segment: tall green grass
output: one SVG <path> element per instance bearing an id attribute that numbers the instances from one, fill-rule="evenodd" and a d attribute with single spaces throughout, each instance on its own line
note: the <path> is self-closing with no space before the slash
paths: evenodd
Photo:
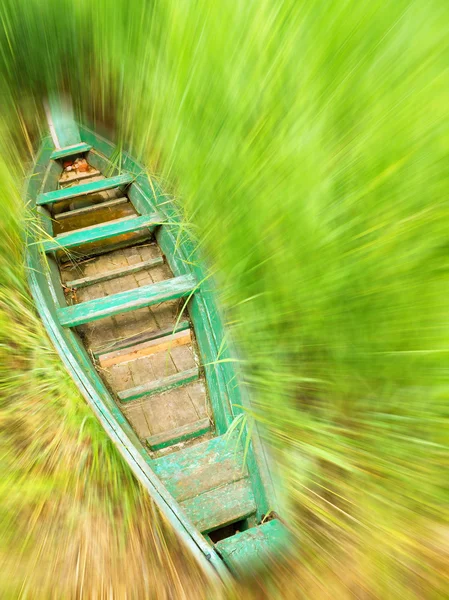
<path id="1" fill-rule="evenodd" d="M 301 556 L 296 578 L 289 581 L 292 597 L 442 598 L 447 590 L 448 528 L 447 453 L 448 437 L 448 174 L 448 42 L 449 5 L 441 0 L 382 2 L 263 1 L 255 2 L 94 2 L 7 2 L 2 3 L 2 71 L 6 84 L 2 102 L 15 140 L 21 139 L 18 123 L 23 119 L 30 137 L 39 129 L 41 95 L 54 88 L 70 91 L 80 111 L 91 119 L 106 122 L 177 198 L 195 230 L 202 252 L 217 280 L 230 329 L 241 350 L 245 379 L 259 405 L 254 416 L 261 421 L 281 470 L 289 505 L 286 515 L 298 533 Z"/>

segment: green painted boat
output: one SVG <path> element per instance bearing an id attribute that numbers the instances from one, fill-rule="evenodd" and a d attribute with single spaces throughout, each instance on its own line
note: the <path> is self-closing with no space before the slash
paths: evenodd
<path id="1" fill-rule="evenodd" d="M 54 99 L 48 109 L 50 136 L 43 138 L 26 185 L 25 198 L 34 216 L 27 234 L 26 257 L 30 287 L 38 310 L 49 335 L 70 374 L 104 428 L 137 477 L 207 575 L 214 580 L 225 580 L 233 574 L 255 570 L 289 545 L 287 529 L 278 517 L 279 506 L 270 463 L 256 426 L 246 429 L 245 408 L 251 409 L 251 400 L 240 384 L 240 377 L 215 299 L 213 285 L 175 206 L 138 162 L 86 126 L 75 121 L 71 108 Z"/>

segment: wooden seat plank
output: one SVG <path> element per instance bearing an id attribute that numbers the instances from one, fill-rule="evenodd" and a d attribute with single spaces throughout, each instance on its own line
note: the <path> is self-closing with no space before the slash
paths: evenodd
<path id="1" fill-rule="evenodd" d="M 230 524 L 248 517 L 256 512 L 256 506 L 254 496 L 248 479 L 241 479 L 241 480 L 222 487 L 215 488 L 210 491 L 188 499 L 180 503 L 181 507 L 199 531 L 205 533 Z"/>
<path id="2" fill-rule="evenodd" d="M 250 571 L 256 567 L 261 568 L 267 560 L 275 555 L 280 556 L 284 553 L 291 543 L 288 530 L 278 519 L 274 519 L 256 527 L 251 528 L 224 539 L 216 543 L 216 548 L 225 561 L 234 573 L 238 574 Z"/>
<path id="3" fill-rule="evenodd" d="M 116 340 L 109 342 L 102 347 L 91 350 L 94 356 L 97 358 L 104 354 L 122 350 L 138 344 L 159 338 L 161 338 L 190 328 L 190 323 L 184 320 L 174 325 L 161 329 L 146 331 L 121 339 Z"/>
<path id="4" fill-rule="evenodd" d="M 110 221 L 64 233 L 58 235 L 52 239 L 42 241 L 42 245 L 45 252 L 50 252 L 65 249 L 69 249 L 89 243 L 94 243 L 125 234 L 132 233 L 145 228 L 149 228 L 153 229 L 160 224 L 162 219 L 158 213 L 136 217 L 130 216 Z"/>
<path id="5" fill-rule="evenodd" d="M 128 203 L 129 201 L 127 197 L 123 197 L 115 199 L 96 203 L 89 206 L 84 207 L 59 213 L 55 217 L 58 221 L 64 219 L 76 217 L 84 215 L 100 209 L 110 208 L 124 204 Z"/>
<path id="6" fill-rule="evenodd" d="M 128 217 L 134 217 L 138 216 L 133 206 L 126 197 L 114 199 L 114 200 L 98 202 L 94 204 L 55 215 L 53 230 L 53 237 L 65 233 L 72 232 L 79 229 L 98 225 L 101 223 L 109 222 Z"/>
<path id="7" fill-rule="evenodd" d="M 101 367 L 106 368 L 117 364 L 124 363 L 147 356 L 172 349 L 172 348 L 191 343 L 191 335 L 190 328 L 170 335 L 165 336 L 161 339 L 157 338 L 152 340 L 149 340 L 128 348 L 105 354 L 99 356 L 98 360 Z"/>
<path id="8" fill-rule="evenodd" d="M 192 293 L 197 284 L 194 276 L 190 274 L 177 277 L 154 284 L 133 289 L 97 299 L 91 300 L 75 305 L 57 309 L 57 315 L 62 326 L 73 327 L 107 317 L 187 296 Z"/>
<path id="9" fill-rule="evenodd" d="M 146 441 L 151 450 L 159 450 L 180 442 L 188 440 L 202 435 L 210 431 L 211 427 L 210 418 L 205 418 L 178 428 L 154 435 L 146 439 Z"/>
<path id="10" fill-rule="evenodd" d="M 133 180 L 133 176 L 126 173 L 121 175 L 109 178 L 77 185 L 41 194 L 37 198 L 37 205 L 46 205 L 61 201 L 70 199 L 81 196 L 100 192 L 119 187 L 129 185 Z"/>
<path id="11" fill-rule="evenodd" d="M 73 171 L 67 172 L 63 172 L 58 182 L 60 186 L 65 186 L 71 184 L 75 182 L 85 180 L 83 179 L 88 179 L 101 176 L 101 172 L 96 169 L 92 168 L 86 172 L 79 172 Z"/>
<path id="12" fill-rule="evenodd" d="M 107 271 L 99 275 L 81 278 L 76 280 L 68 281 L 65 286 L 72 288 L 81 288 L 107 281 L 120 277 L 139 272 L 163 264 L 164 261 L 162 256 L 155 258 L 132 265 L 118 269 Z"/>
<path id="13" fill-rule="evenodd" d="M 172 454 L 155 459 L 152 464 L 153 469 L 173 496 L 180 502 L 218 487 L 238 481 L 247 476 L 247 470 L 244 461 L 244 453 L 243 446 L 238 440 L 237 432 L 232 436 L 219 436 L 197 445 Z"/>
<path id="14" fill-rule="evenodd" d="M 199 372 L 198 368 L 194 368 L 171 375 L 164 378 L 152 381 L 139 386 L 133 387 L 118 393 L 118 396 L 121 402 L 127 402 L 138 399 L 143 396 L 147 396 L 157 394 L 178 387 L 185 385 L 199 378 Z"/>

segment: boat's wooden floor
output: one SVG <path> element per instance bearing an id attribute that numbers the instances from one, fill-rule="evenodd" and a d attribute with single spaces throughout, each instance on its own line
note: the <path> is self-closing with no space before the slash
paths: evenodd
<path id="1" fill-rule="evenodd" d="M 206 387 L 202 377 L 178 387 L 138 398 L 125 403 L 120 401 L 118 394 L 127 390 L 198 368 L 199 362 L 195 348 L 193 328 L 189 342 L 178 345 L 163 344 L 151 354 L 108 366 L 102 366 L 96 361 L 97 370 L 113 394 L 122 411 L 141 440 L 212 418 L 207 397 Z M 60 270 L 68 304 L 76 304 L 171 279 L 173 274 L 166 262 L 146 268 L 140 268 L 140 264 L 162 257 L 159 247 L 154 241 L 139 237 L 133 245 L 110 250 L 102 244 L 99 254 L 85 259 L 69 261 L 61 264 Z M 98 349 L 106 349 L 117 341 L 122 342 L 139 334 L 156 337 L 174 329 L 185 301 L 181 299 L 167 302 L 91 322 L 77 327 L 77 331 L 83 340 L 87 350 L 98 355 Z M 55 210 L 55 233 L 66 232 L 137 214 L 134 208 L 124 194 L 112 189 L 86 198 L 76 199 Z M 213 425 L 211 420 L 210 431 L 196 437 L 156 450 L 152 453 L 157 456 L 205 441 L 212 436 Z M 76 177 L 66 178 L 60 181 L 61 188 L 79 183 Z M 89 278 L 91 284 L 80 287 L 70 287 L 71 282 Z M 102 179 L 97 171 L 89 178 L 83 176 L 83 183 Z M 112 279 L 104 280 L 109 273 Z M 97 277 L 104 279 L 95 283 Z"/>

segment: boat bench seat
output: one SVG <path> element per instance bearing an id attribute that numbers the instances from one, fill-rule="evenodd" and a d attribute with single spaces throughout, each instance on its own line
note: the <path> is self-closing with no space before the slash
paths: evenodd
<path id="1" fill-rule="evenodd" d="M 93 205 L 87 206 L 72 210 L 61 212 L 54 216 L 59 221 L 66 219 L 78 219 L 78 218 L 95 211 L 107 209 L 126 204 L 130 204 L 127 197 L 123 197 L 119 198 L 115 198 L 111 200 L 107 201 L 103 201 Z"/>
<path id="2" fill-rule="evenodd" d="M 42 246 L 45 252 L 50 252 L 74 248 L 89 243 L 94 243 L 141 230 L 149 228 L 153 231 L 162 221 L 162 217 L 157 213 L 140 216 L 129 216 L 114 220 L 60 234 L 51 239 L 42 241 Z"/>
<path id="3" fill-rule="evenodd" d="M 275 519 L 236 534 L 232 536 L 217 542 L 215 546 L 216 549 L 234 573 L 238 574 L 247 573 L 257 568 L 261 568 L 269 559 L 276 556 L 280 558 L 286 552 L 289 545 L 289 531 L 279 520 Z"/>
<path id="4" fill-rule="evenodd" d="M 218 529 L 247 518 L 255 513 L 257 508 L 251 484 L 247 478 L 237 482 L 215 489 L 184 501 L 180 503 L 181 508 L 184 510 L 189 518 L 200 532 L 205 533 Z"/>
<path id="5" fill-rule="evenodd" d="M 247 518 L 256 512 L 256 505 L 245 464 L 242 444 L 238 440 L 238 435 L 219 436 L 183 450 L 155 459 L 152 463 L 152 468 L 198 529 L 204 533 Z"/>
<path id="6" fill-rule="evenodd" d="M 162 281 L 157 283 L 137 288 L 91 300 L 74 305 L 57 309 L 57 315 L 62 326 L 74 327 L 100 319 L 105 318 L 172 300 L 188 296 L 193 292 L 197 284 L 195 277 L 189 274 Z"/>
<path id="7" fill-rule="evenodd" d="M 199 368 L 195 368 L 179 372 L 173 375 L 168 376 L 162 379 L 151 381 L 142 385 L 127 389 L 118 393 L 118 398 L 123 402 L 128 402 L 145 396 L 146 397 L 160 393 L 189 383 L 199 378 Z"/>
<path id="8" fill-rule="evenodd" d="M 189 336 L 185 343 L 191 343 L 190 322 L 183 320 L 172 326 L 138 334 L 122 339 L 108 342 L 103 346 L 90 350 L 98 360 L 99 365 L 104 368 L 139 357 L 151 354 L 151 351 L 142 352 L 143 348 L 148 347 L 149 343 L 156 343 L 160 345 L 164 342 L 164 338 L 168 339 L 171 348 L 179 344 L 179 334 L 183 334 Z M 68 282 L 66 286 L 70 287 L 72 282 Z M 174 340 L 175 336 L 177 341 Z"/>
<path id="9" fill-rule="evenodd" d="M 124 174 L 113 177 L 100 180 L 94 181 L 40 194 L 37 198 L 37 205 L 47 205 L 62 201 L 69 200 L 77 197 L 101 192 L 131 184 L 134 180 L 133 176 L 125 172 Z"/>

